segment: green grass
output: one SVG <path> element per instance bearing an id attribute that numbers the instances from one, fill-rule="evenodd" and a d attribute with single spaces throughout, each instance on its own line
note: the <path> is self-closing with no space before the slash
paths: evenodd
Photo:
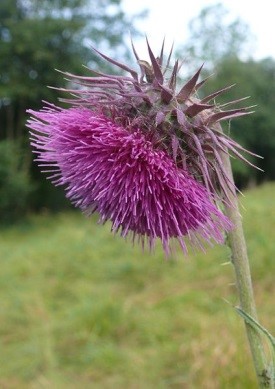
<path id="1" fill-rule="evenodd" d="M 97 226 L 94 219 L 87 219 L 79 213 L 69 213 L 52 216 L 47 214 L 31 217 L 19 225 L 1 230 L 0 245 L 1 270 L 0 275 L 0 388 L 49 388 L 53 389 L 96 388 L 205 388 L 257 388 L 241 318 L 236 313 L 233 307 L 237 302 L 232 265 L 222 265 L 229 260 L 229 249 L 219 246 L 208 250 L 207 254 L 199 253 L 169 261 L 165 259 L 160 247 L 151 255 L 109 233 L 110 226 Z M 274 206 L 275 184 L 270 184 L 247 192 L 242 202 L 245 208 L 243 213 L 257 301 L 261 323 L 275 333 L 274 298 L 275 251 L 274 242 L 275 221 Z"/>

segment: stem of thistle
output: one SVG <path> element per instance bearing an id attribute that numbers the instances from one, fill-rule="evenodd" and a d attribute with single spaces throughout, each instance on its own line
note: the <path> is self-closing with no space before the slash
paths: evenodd
<path id="1" fill-rule="evenodd" d="M 229 195 L 232 206 L 225 206 L 225 212 L 234 225 L 234 229 L 228 234 L 228 240 L 232 255 L 232 261 L 235 272 L 237 289 L 239 297 L 240 306 L 243 311 L 257 321 L 257 314 L 253 291 L 250 269 L 241 216 L 239 210 L 237 197 L 234 185 L 232 184 L 230 193 Z M 246 332 L 247 334 L 260 389 L 270 387 L 270 378 L 268 377 L 268 373 L 262 340 L 260 333 L 246 321 L 245 322 Z M 231 182 L 233 184 L 233 176 L 229 154 L 222 153 L 223 165 Z"/>

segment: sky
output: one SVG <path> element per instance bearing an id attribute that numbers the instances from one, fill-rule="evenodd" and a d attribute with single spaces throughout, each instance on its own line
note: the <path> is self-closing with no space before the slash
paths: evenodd
<path id="1" fill-rule="evenodd" d="M 144 9 L 149 9 L 149 15 L 143 20 L 141 20 L 136 24 L 140 32 L 147 34 L 154 52 L 158 52 L 164 35 L 169 46 L 174 40 L 175 46 L 179 46 L 187 41 L 188 35 L 188 22 L 193 18 L 199 15 L 201 9 L 219 2 L 230 12 L 230 16 L 234 19 L 238 17 L 248 25 L 255 39 L 252 56 L 254 58 L 259 59 L 270 56 L 275 57 L 275 0 L 222 0 L 220 1 L 198 0 L 123 0 L 122 5 L 125 12 L 130 15 L 135 14 Z M 146 51 L 144 40 L 135 38 L 135 45 L 140 55 Z"/>

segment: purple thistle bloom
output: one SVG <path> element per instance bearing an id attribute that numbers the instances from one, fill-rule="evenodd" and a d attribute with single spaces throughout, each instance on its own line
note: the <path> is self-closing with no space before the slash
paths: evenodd
<path id="1" fill-rule="evenodd" d="M 145 133 L 138 125 L 120 125 L 111 118 L 102 113 L 97 113 L 85 107 L 63 109 L 50 105 L 37 112 L 28 110 L 32 117 L 27 124 L 32 130 L 32 144 L 38 156 L 37 161 L 51 173 L 50 178 L 55 185 L 65 185 L 68 198 L 78 207 L 88 214 L 98 211 L 102 224 L 110 219 L 114 233 L 120 231 L 122 236 L 132 235 L 133 241 L 140 240 L 143 246 L 147 242 L 151 248 L 157 238 L 161 239 L 165 251 L 168 255 L 171 250 L 171 240 L 177 239 L 185 253 L 187 249 L 183 238 L 187 236 L 192 243 L 202 247 L 202 238 L 210 243 L 211 239 L 223 243 L 223 230 L 228 231 L 232 226 L 229 220 L 219 211 L 205 187 L 191 176 L 186 169 L 177 165 L 173 158 L 159 144 L 159 138 L 152 132 Z"/>
<path id="2" fill-rule="evenodd" d="M 214 100 L 233 86 L 226 87 L 200 99 L 197 92 L 206 80 L 198 82 L 202 66 L 183 86 L 177 87 L 180 66 L 178 60 L 171 68 L 170 63 L 172 49 L 166 62 L 163 55 L 164 44 L 159 56 L 155 56 L 148 43 L 149 63 L 139 59 L 133 46 L 133 51 L 139 67 L 139 72 L 95 50 L 101 57 L 128 74 L 124 75 L 111 75 L 95 72 L 92 77 L 81 76 L 65 73 L 69 80 L 77 85 L 74 89 L 59 89 L 72 94 L 70 99 L 62 99 L 72 108 L 62 109 L 49 104 L 41 111 L 27 111 L 33 116 L 27 124 L 32 130 L 32 144 L 38 156 L 37 160 L 52 173 L 50 178 L 55 185 L 65 185 L 68 198 L 86 213 L 99 212 L 102 224 L 109 219 L 112 223 L 112 230 L 124 236 L 132 235 L 133 241 L 137 240 L 152 247 L 156 239 L 160 238 L 167 254 L 171 251 L 171 240 L 176 239 L 186 253 L 185 237 L 201 248 L 202 240 L 223 242 L 223 231 L 229 231 L 233 224 L 218 209 L 219 200 L 230 205 L 232 183 L 223 165 L 221 153 L 229 153 L 252 165 L 242 154 L 247 153 L 254 155 L 222 132 L 219 122 L 251 113 L 250 107 L 234 108 L 242 99 L 219 105 Z M 233 108 L 228 110 L 227 106 L 233 104 Z"/>

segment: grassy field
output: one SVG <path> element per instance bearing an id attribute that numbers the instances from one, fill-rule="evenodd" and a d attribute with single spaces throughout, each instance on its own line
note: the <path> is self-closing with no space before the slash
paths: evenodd
<path id="1" fill-rule="evenodd" d="M 229 253 L 226 247 L 216 247 L 208 250 L 206 254 L 198 253 L 167 262 L 159 246 L 154 254 L 143 253 L 140 249 L 109 233 L 110 226 L 97 226 L 94 219 L 87 219 L 79 213 L 52 215 L 45 214 L 31 217 L 19 225 L 1 230 L 0 245 L 1 270 L 0 275 L 0 388 L 34 389 L 39 388 L 63 389 L 86 388 L 128 388 L 132 389 L 149 388 L 235 388 L 257 388 L 244 333 L 242 321 L 233 308 L 237 303 L 232 266 L 228 263 Z M 262 324 L 275 333 L 274 301 L 275 289 L 275 251 L 274 238 L 275 224 L 274 201 L 275 185 L 269 184 L 247 192 L 242 202 L 245 208 L 243 213 L 259 313 Z"/>

